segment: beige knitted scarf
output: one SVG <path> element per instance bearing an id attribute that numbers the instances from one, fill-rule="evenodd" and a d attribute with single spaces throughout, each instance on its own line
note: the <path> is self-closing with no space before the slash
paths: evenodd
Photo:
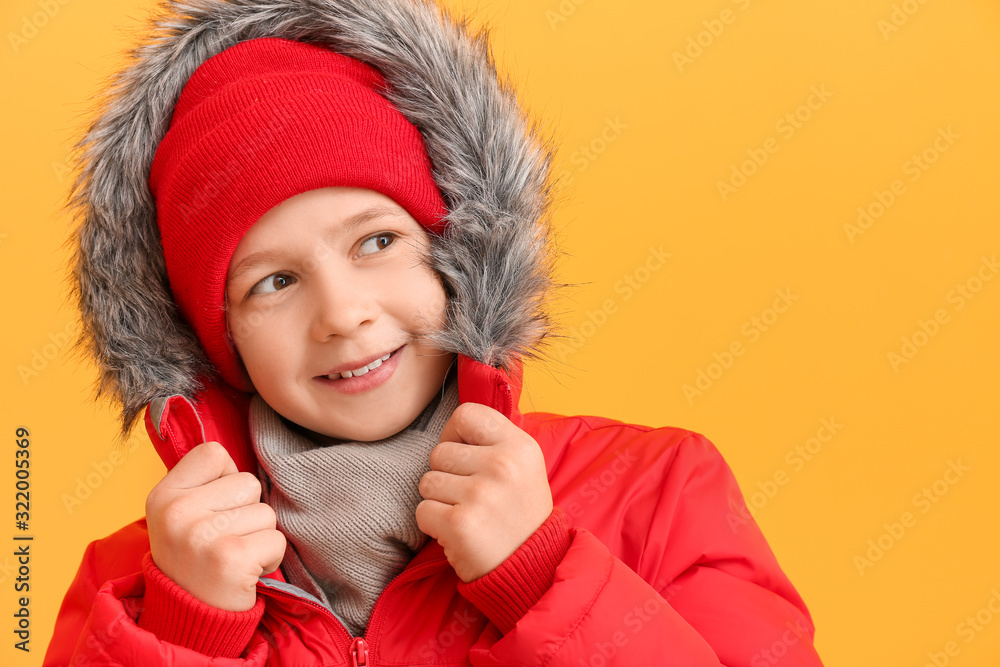
<path id="1" fill-rule="evenodd" d="M 287 581 L 311 594 L 334 613 L 356 637 L 363 635 L 377 597 L 429 539 L 417 526 L 414 510 L 422 499 L 417 488 L 420 478 L 430 469 L 429 454 L 439 441 L 440 433 L 459 403 L 456 370 L 454 364 L 438 394 L 407 428 L 387 438 L 370 442 L 340 440 L 310 431 L 280 416 L 256 393 L 250 406 L 250 434 L 259 465 L 263 501 L 275 509 L 277 528 L 288 538 L 281 569 Z"/>

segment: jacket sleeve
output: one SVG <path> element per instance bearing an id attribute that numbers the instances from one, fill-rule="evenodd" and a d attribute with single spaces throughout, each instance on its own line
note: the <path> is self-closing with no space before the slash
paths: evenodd
<path id="1" fill-rule="evenodd" d="M 253 632 L 263 612 L 264 599 L 259 597 L 256 606 L 246 612 L 226 612 L 200 602 L 159 571 L 148 552 L 142 560 L 142 570 L 110 580 L 104 580 L 108 560 L 102 560 L 102 553 L 112 552 L 117 545 L 106 544 L 107 540 L 98 540 L 89 544 L 80 568 L 64 599 L 57 618 L 55 630 L 43 662 L 43 667 L 87 665 L 125 666 L 156 665 L 264 665 L 267 659 L 268 645 L 262 636 Z"/>
<path id="2" fill-rule="evenodd" d="M 568 664 L 650 664 L 651 659 L 693 667 L 765 667 L 780 658 L 800 667 L 818 667 L 822 664 L 813 646 L 814 627 L 805 604 L 779 566 L 761 531 L 747 510 L 736 479 L 716 448 L 700 434 L 692 433 L 677 445 L 673 460 L 652 496 L 656 501 L 645 522 L 625 519 L 622 538 L 644 545 L 635 571 L 618 558 L 589 530 L 564 524 L 557 511 L 519 550 L 494 571 L 458 589 L 493 621 L 470 652 L 473 666 Z M 638 488 L 631 497 L 645 498 Z"/>

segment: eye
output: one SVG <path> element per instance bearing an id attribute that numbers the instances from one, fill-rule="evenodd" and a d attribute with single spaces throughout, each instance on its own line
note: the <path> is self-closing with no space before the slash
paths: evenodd
<path id="1" fill-rule="evenodd" d="M 275 273 L 264 278 L 253 286 L 250 291 L 250 294 L 275 292 L 286 287 L 294 282 L 294 278 L 286 274 L 279 273 Z M 276 287 L 276 289 L 262 289 L 267 287 Z"/>
<path id="2" fill-rule="evenodd" d="M 362 252 L 361 254 L 373 254 L 391 245 L 396 237 L 396 235 L 390 232 L 383 232 L 368 238 L 361 245 L 362 249 L 370 245 L 374 242 L 374 247 L 375 249 L 373 253 L 366 253 Z M 382 241 L 387 239 L 387 241 L 383 246 Z"/>

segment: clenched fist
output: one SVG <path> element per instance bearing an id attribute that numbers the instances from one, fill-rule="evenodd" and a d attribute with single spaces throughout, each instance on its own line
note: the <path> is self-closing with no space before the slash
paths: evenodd
<path id="1" fill-rule="evenodd" d="M 153 560 L 162 572 L 196 598 L 212 606 L 229 611 L 245 611 L 255 606 L 257 578 L 277 569 L 283 557 L 286 544 L 284 535 L 275 528 L 276 521 L 273 509 L 260 501 L 261 484 L 253 474 L 239 471 L 227 451 L 219 442 L 205 442 L 191 449 L 151 491 L 146 499 L 146 515 Z"/>
<path id="2" fill-rule="evenodd" d="M 449 562 L 461 580 L 467 583 L 493 570 L 518 549 L 545 521 L 554 509 L 543 453 L 537 442 L 498 411 L 482 404 L 468 402 L 459 405 L 442 429 L 440 443 L 430 453 L 430 470 L 421 479 L 418 489 L 424 499 L 416 506 L 416 517 L 419 529 L 440 543 Z"/>

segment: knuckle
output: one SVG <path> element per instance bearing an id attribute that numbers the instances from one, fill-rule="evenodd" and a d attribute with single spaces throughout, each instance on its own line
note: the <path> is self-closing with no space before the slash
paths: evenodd
<path id="1" fill-rule="evenodd" d="M 462 420 L 471 419 L 476 415 L 478 408 L 483 406 L 479 404 L 471 401 L 469 401 L 460 404 L 453 413 L 458 415 L 458 419 Z"/>
<path id="2" fill-rule="evenodd" d="M 431 463 L 431 472 L 452 472 L 449 462 L 449 458 L 444 450 L 440 450 L 434 449 L 436 453 Z"/>
<path id="3" fill-rule="evenodd" d="M 233 535 L 226 534 L 218 537 L 207 555 L 215 567 L 229 569 L 234 569 L 245 561 L 245 545 L 240 537 Z"/>
<path id="4" fill-rule="evenodd" d="M 273 530 L 272 532 L 274 543 L 274 552 L 278 555 L 284 552 L 287 546 L 287 540 L 285 536 L 281 531 Z"/>
<path id="5" fill-rule="evenodd" d="M 206 448 L 207 448 L 214 453 L 219 454 L 227 453 L 222 444 L 218 441 L 206 441 L 204 444 Z"/>
<path id="6" fill-rule="evenodd" d="M 488 495 L 484 489 L 483 484 L 471 484 L 466 491 L 466 503 L 473 506 L 482 505 L 485 501 Z"/>
<path id="7" fill-rule="evenodd" d="M 475 514 L 466 507 L 462 505 L 455 505 L 451 512 L 450 523 L 452 528 L 459 536 L 466 536 L 474 533 L 473 523 Z"/>
<path id="8" fill-rule="evenodd" d="M 433 471 L 429 471 L 422 476 L 418 485 L 418 489 L 422 496 L 425 496 L 432 491 L 434 485 L 433 476 Z"/>
<path id="9" fill-rule="evenodd" d="M 216 543 L 222 535 L 222 530 L 225 526 L 218 526 L 213 522 L 203 522 L 188 532 L 189 540 L 193 543 L 208 547 Z"/>
<path id="10" fill-rule="evenodd" d="M 175 498 L 159 507 L 158 514 L 160 521 L 164 526 L 172 531 L 178 531 L 183 529 L 190 520 L 190 510 L 183 498 Z"/>
<path id="11" fill-rule="evenodd" d="M 432 468 L 439 468 L 443 454 L 444 443 L 440 443 L 431 450 L 428 459 Z"/>
<path id="12" fill-rule="evenodd" d="M 221 463 L 225 462 L 229 457 L 228 453 L 221 443 L 217 441 L 208 441 L 199 445 L 202 455 L 211 461 Z"/>
<path id="13" fill-rule="evenodd" d="M 495 432 L 501 428 L 502 424 L 493 410 L 491 412 L 483 414 L 482 418 L 485 429 L 490 432 Z"/>
<path id="14" fill-rule="evenodd" d="M 489 468 L 492 475 L 501 479 L 516 479 L 519 471 L 519 467 L 516 460 L 509 456 L 498 454 L 490 460 Z"/>
<path id="15" fill-rule="evenodd" d="M 224 522 L 220 519 L 218 515 L 204 515 L 192 521 L 188 527 L 188 531 L 199 536 L 208 536 L 213 533 L 218 533 L 224 526 Z"/>
<path id="16" fill-rule="evenodd" d="M 152 488 L 147 497 L 145 503 L 145 514 L 148 516 L 153 516 L 158 514 L 162 501 L 161 495 L 162 493 L 162 488 L 158 484 Z"/>
<path id="17" fill-rule="evenodd" d="M 227 513 L 215 513 L 209 521 L 204 522 L 205 527 L 204 530 L 208 531 L 213 535 L 219 535 L 225 532 L 233 524 L 233 519 L 231 515 Z"/>
<path id="18" fill-rule="evenodd" d="M 254 474 L 247 472 L 237 473 L 240 483 L 239 500 L 244 504 L 260 500 L 262 492 L 262 486 L 260 481 Z"/>
<path id="19" fill-rule="evenodd" d="M 426 533 L 430 528 L 431 520 L 430 509 L 431 503 L 426 499 L 418 503 L 414 511 L 414 515 L 419 529 Z"/>

